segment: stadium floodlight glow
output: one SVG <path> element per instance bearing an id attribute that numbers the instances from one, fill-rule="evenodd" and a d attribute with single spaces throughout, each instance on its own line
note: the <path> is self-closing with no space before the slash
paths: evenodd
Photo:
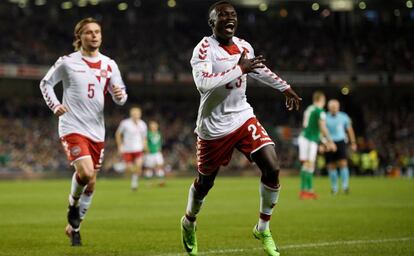
<path id="1" fill-rule="evenodd" d="M 77 5 L 80 7 L 85 7 L 87 4 L 87 0 L 78 0 Z"/>
<path id="2" fill-rule="evenodd" d="M 89 3 L 92 5 L 98 5 L 99 4 L 99 0 L 89 0 Z"/>
<path id="3" fill-rule="evenodd" d="M 411 0 L 407 0 L 409 1 L 406 1 L 406 7 L 410 9 L 413 8 L 413 2 Z"/>
<path id="4" fill-rule="evenodd" d="M 259 10 L 263 12 L 267 11 L 268 9 L 268 5 L 265 3 L 260 3 L 259 6 Z"/>
<path id="5" fill-rule="evenodd" d="M 19 8 L 25 8 L 27 5 L 27 0 L 19 0 L 18 3 Z"/>
<path id="6" fill-rule="evenodd" d="M 73 7 L 73 3 L 70 1 L 66 1 L 61 3 L 61 8 L 65 10 L 71 9 Z"/>
<path id="7" fill-rule="evenodd" d="M 124 11 L 128 9 L 128 4 L 126 2 L 122 2 L 118 4 L 118 10 L 120 11 Z"/>
<path id="8" fill-rule="evenodd" d="M 365 2 L 363 1 L 361 1 L 361 3 L 360 1 L 358 5 L 361 10 L 367 9 L 366 8 L 367 6 Z"/>
<path id="9" fill-rule="evenodd" d="M 341 93 L 344 95 L 348 95 L 350 92 L 350 90 L 348 85 L 346 85 L 341 89 Z"/>
<path id="10" fill-rule="evenodd" d="M 176 1 L 174 0 L 168 0 L 167 5 L 169 6 L 167 7 L 174 8 L 176 5 Z"/>
<path id="11" fill-rule="evenodd" d="M 37 6 L 41 6 L 46 4 L 46 0 L 35 0 L 34 4 Z"/>
<path id="12" fill-rule="evenodd" d="M 313 3 L 312 6 L 312 10 L 314 11 L 318 11 L 320 7 L 321 6 L 317 3 Z"/>

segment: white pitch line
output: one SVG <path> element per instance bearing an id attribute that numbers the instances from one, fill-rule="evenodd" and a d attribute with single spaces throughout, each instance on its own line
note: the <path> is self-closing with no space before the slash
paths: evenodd
<path id="1" fill-rule="evenodd" d="M 414 237 L 402 237 L 400 238 L 379 239 L 373 240 L 358 240 L 340 241 L 324 242 L 318 243 L 296 244 L 281 246 L 280 247 L 281 250 L 295 249 L 304 248 L 309 248 L 322 247 L 340 245 L 345 245 L 366 244 L 379 243 L 402 242 L 407 241 L 414 240 Z M 211 250 L 203 252 L 197 254 L 201 255 L 228 254 L 246 252 L 260 250 L 262 250 L 262 247 L 256 247 L 258 248 L 223 249 L 215 250 Z M 182 256 L 188 254 L 182 253 L 166 253 L 164 254 L 158 254 L 154 256 Z"/>

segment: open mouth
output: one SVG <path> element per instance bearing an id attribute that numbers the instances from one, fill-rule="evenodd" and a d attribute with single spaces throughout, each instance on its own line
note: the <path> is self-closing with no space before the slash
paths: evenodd
<path id="1" fill-rule="evenodd" d="M 224 27 L 226 31 L 226 32 L 231 33 L 233 33 L 235 28 L 235 24 L 234 22 L 231 22 L 227 23 Z"/>

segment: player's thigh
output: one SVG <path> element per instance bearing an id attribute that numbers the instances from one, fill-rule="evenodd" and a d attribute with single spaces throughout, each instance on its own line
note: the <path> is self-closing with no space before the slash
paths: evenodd
<path id="1" fill-rule="evenodd" d="M 325 159 L 327 167 L 331 169 L 336 168 L 337 159 L 336 154 L 336 152 L 334 152 L 328 151 L 330 152 L 326 152 L 324 156 L 325 156 Z"/>
<path id="2" fill-rule="evenodd" d="M 143 157 L 141 156 L 137 157 L 136 157 L 133 162 L 134 163 L 132 163 L 135 169 L 140 170 L 142 169 L 143 163 Z"/>
<path id="3" fill-rule="evenodd" d="M 213 140 L 204 140 L 200 138 L 197 138 L 197 169 L 201 176 L 202 175 L 209 176 L 214 174 L 221 166 L 226 166 L 230 162 L 234 148 L 238 138 L 236 134 L 231 134 L 222 138 Z"/>
<path id="4" fill-rule="evenodd" d="M 298 140 L 299 156 L 299 160 L 303 162 L 307 161 L 308 160 L 309 146 L 309 141 L 305 138 L 303 136 L 299 136 Z"/>
<path id="5" fill-rule="evenodd" d="M 146 154 L 144 157 L 144 161 L 143 165 L 147 168 L 155 168 L 157 164 L 156 159 L 154 154 Z"/>
<path id="6" fill-rule="evenodd" d="M 159 166 L 163 166 L 164 164 L 164 160 L 163 156 L 159 151 L 156 155 L 156 165 Z"/>
<path id="7" fill-rule="evenodd" d="M 318 148 L 318 144 L 315 142 L 311 141 L 307 139 L 302 136 L 300 136 L 298 141 L 299 147 L 299 157 L 300 161 L 305 162 L 311 163 L 316 161 L 317 152 Z"/>
<path id="8" fill-rule="evenodd" d="M 252 155 L 266 147 L 271 146 L 269 149 L 263 150 L 260 154 L 256 155 L 256 159 L 259 155 L 259 158 L 269 160 L 266 162 L 277 161 L 277 157 L 275 155 L 274 146 L 275 144 L 269 136 L 264 128 L 256 118 L 251 118 L 243 125 L 239 140 L 236 145 L 236 148 L 241 152 L 251 161 L 253 160 Z"/>
<path id="9" fill-rule="evenodd" d="M 345 142 L 346 141 L 341 141 L 336 143 L 337 147 L 336 156 L 336 160 L 339 167 L 346 167 L 347 165 L 347 156 L 348 158 L 347 146 Z"/>
<path id="10" fill-rule="evenodd" d="M 337 164 L 339 168 L 343 168 L 348 166 L 348 162 L 347 159 L 341 159 L 337 161 Z"/>
<path id="11" fill-rule="evenodd" d="M 251 156 L 252 159 L 262 171 L 264 170 L 268 170 L 272 171 L 280 169 L 280 165 L 278 157 L 274 145 L 266 145 L 258 150 L 258 151 L 254 152 Z"/>
<path id="12" fill-rule="evenodd" d="M 326 166 L 328 170 L 336 170 L 337 167 L 336 162 L 328 162 L 327 161 Z"/>

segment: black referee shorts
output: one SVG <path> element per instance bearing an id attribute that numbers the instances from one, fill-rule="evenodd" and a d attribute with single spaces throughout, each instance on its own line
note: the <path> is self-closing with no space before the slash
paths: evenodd
<path id="1" fill-rule="evenodd" d="M 325 155 L 326 163 L 331 163 L 336 162 L 343 159 L 347 159 L 347 146 L 344 140 L 340 140 L 342 141 L 333 142 L 336 144 L 337 150 L 334 152 L 326 152 Z"/>

